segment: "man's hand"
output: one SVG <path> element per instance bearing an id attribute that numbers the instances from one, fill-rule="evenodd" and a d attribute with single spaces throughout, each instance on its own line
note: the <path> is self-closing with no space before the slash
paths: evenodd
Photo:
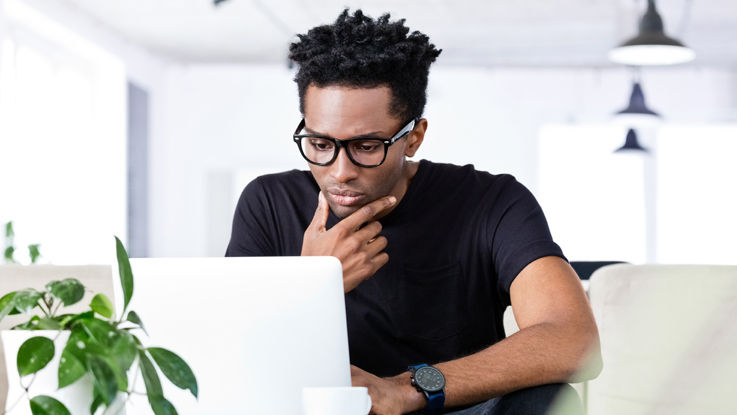
<path id="1" fill-rule="evenodd" d="M 304 234 L 301 256 L 334 256 L 341 261 L 343 270 L 344 292 L 350 292 L 362 282 L 373 275 L 382 266 L 388 262 L 388 254 L 382 251 L 387 247 L 387 239 L 382 236 L 377 236 L 382 228 L 380 223 L 373 220 L 376 216 L 396 203 L 396 198 L 392 196 L 385 197 L 369 203 L 342 220 L 329 230 L 325 229 L 329 211 L 328 203 L 324 195 L 320 191 L 318 205 L 313 219 Z"/>
<path id="2" fill-rule="evenodd" d="M 426 402 L 425 397 L 410 384 L 409 372 L 392 378 L 380 378 L 355 366 L 351 365 L 352 386 L 363 386 L 367 388 L 372 401 L 371 415 L 398 415 L 423 408 Z"/>

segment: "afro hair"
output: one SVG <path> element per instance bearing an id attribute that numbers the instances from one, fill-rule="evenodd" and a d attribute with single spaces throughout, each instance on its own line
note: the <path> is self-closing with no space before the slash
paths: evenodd
<path id="1" fill-rule="evenodd" d="M 442 52 L 429 42 L 429 37 L 417 31 L 409 32 L 409 28 L 404 25 L 405 18 L 392 22 L 388 13 L 376 19 L 364 15 L 360 8 L 351 15 L 346 8 L 333 24 L 314 27 L 305 34 L 298 35 L 298 40 L 290 45 L 289 58 L 299 66 L 295 81 L 299 87 L 300 111 L 304 114 L 304 96 L 309 85 L 320 87 L 335 85 L 362 88 L 370 88 L 387 85 L 392 91 L 391 114 L 404 121 L 421 116 L 425 107 L 429 67 Z"/>

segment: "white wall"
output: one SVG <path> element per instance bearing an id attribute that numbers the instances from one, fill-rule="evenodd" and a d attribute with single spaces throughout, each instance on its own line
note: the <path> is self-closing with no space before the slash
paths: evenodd
<path id="1" fill-rule="evenodd" d="M 429 93 L 427 114 L 430 119 L 430 130 L 421 155 L 440 160 L 448 160 L 458 163 L 472 163 L 485 170 L 511 173 L 534 190 L 537 186 L 537 139 L 541 125 L 550 123 L 571 122 L 600 122 L 609 120 L 611 114 L 625 107 L 631 90 L 631 72 L 622 68 L 590 69 L 502 68 L 498 69 L 453 68 L 433 68 Z M 721 119 L 736 108 L 735 97 L 737 86 L 735 72 L 684 67 L 646 70 L 643 74 L 643 88 L 649 105 L 664 115 L 666 120 L 682 122 L 712 121 L 716 118 Z"/>
<path id="2" fill-rule="evenodd" d="M 307 167 L 289 138 L 299 118 L 297 95 L 292 73 L 282 66 L 206 65 L 182 65 L 170 68 L 166 84 L 166 134 L 160 135 L 152 169 L 152 254 L 159 256 L 221 255 L 229 237 L 229 228 L 237 192 L 257 173 Z M 625 69 L 557 69 L 511 68 L 491 69 L 435 66 L 432 70 L 426 111 L 429 127 L 426 139 L 417 157 L 462 164 L 471 163 L 483 170 L 512 173 L 536 192 L 538 183 L 538 138 L 541 126 L 550 123 L 573 122 L 607 122 L 612 113 L 626 106 L 631 88 L 631 73 Z M 735 74 L 727 70 L 684 67 L 644 71 L 642 81 L 648 104 L 672 122 L 708 122 L 733 116 L 735 109 Z M 214 191 L 216 181 L 231 177 L 233 182 Z M 223 194 L 227 188 L 234 189 L 229 196 Z"/>
<path id="3" fill-rule="evenodd" d="M 297 95 L 292 73 L 283 66 L 185 64 L 157 55 L 125 40 L 60 2 L 49 0 L 25 0 L 26 4 L 36 8 L 116 56 L 124 63 L 128 77 L 148 90 L 151 99 L 150 196 L 150 252 L 152 256 L 187 256 L 222 255 L 229 236 L 229 229 L 237 193 L 251 177 L 264 172 L 307 167 L 289 138 L 299 117 Z M 543 124 L 569 122 L 594 123 L 608 120 L 610 114 L 626 105 L 631 86 L 631 73 L 625 68 L 586 69 L 512 68 L 474 68 L 437 65 L 432 69 L 426 113 L 429 123 L 427 138 L 417 157 L 462 164 L 471 163 L 484 170 L 512 173 L 534 191 L 538 190 L 538 135 Z M 644 89 L 650 106 L 673 122 L 684 123 L 737 119 L 737 71 L 687 66 L 645 71 L 642 75 Z"/>
<path id="4" fill-rule="evenodd" d="M 230 231 L 230 224 L 234 208 L 234 186 L 242 188 L 245 183 L 223 185 L 217 181 L 227 180 L 232 181 L 245 173 L 249 178 L 255 174 L 304 166 L 290 137 L 299 120 L 298 103 L 292 74 L 284 67 L 268 66 L 239 66 L 175 65 L 167 73 L 164 118 L 160 121 L 168 127 L 165 134 L 158 136 L 152 152 L 151 167 L 151 256 L 220 256 L 224 254 Z M 220 214 L 214 219 L 211 214 Z"/>

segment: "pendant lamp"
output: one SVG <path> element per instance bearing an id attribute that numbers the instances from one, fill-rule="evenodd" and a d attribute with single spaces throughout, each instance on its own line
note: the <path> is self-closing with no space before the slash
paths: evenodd
<path id="1" fill-rule="evenodd" d="M 651 109 L 647 106 L 642 88 L 639 81 L 635 80 L 633 82 L 632 89 L 627 107 L 614 114 L 614 121 L 621 125 L 629 128 L 633 127 L 640 128 L 653 126 L 658 124 L 661 119 L 661 115 Z"/>
<path id="2" fill-rule="evenodd" d="M 618 115 L 623 115 L 627 114 L 659 117 L 661 115 L 647 107 L 642 89 L 638 81 L 633 82 L 633 86 L 628 105 L 625 109 L 617 112 Z"/>
<path id="3" fill-rule="evenodd" d="M 656 9 L 655 0 L 648 0 L 647 10 L 639 23 L 639 32 L 636 36 L 610 51 L 608 56 L 611 61 L 616 63 L 635 66 L 666 65 L 678 64 L 688 62 L 694 59 L 695 55 L 694 51 L 679 41 L 664 34 L 663 21 Z"/>
<path id="4" fill-rule="evenodd" d="M 627 133 L 626 139 L 624 145 L 616 150 L 615 149 L 615 153 L 623 152 L 638 151 L 648 153 L 649 150 L 641 146 L 638 141 L 637 135 L 634 129 L 630 128 Z"/>

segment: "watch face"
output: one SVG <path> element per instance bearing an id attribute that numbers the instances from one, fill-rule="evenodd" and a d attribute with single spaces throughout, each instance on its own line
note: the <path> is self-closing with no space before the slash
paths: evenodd
<path id="1" fill-rule="evenodd" d="M 422 367 L 415 371 L 414 377 L 417 385 L 421 388 L 429 392 L 434 392 L 442 390 L 445 385 L 445 379 L 441 372 L 435 368 L 431 367 Z"/>

